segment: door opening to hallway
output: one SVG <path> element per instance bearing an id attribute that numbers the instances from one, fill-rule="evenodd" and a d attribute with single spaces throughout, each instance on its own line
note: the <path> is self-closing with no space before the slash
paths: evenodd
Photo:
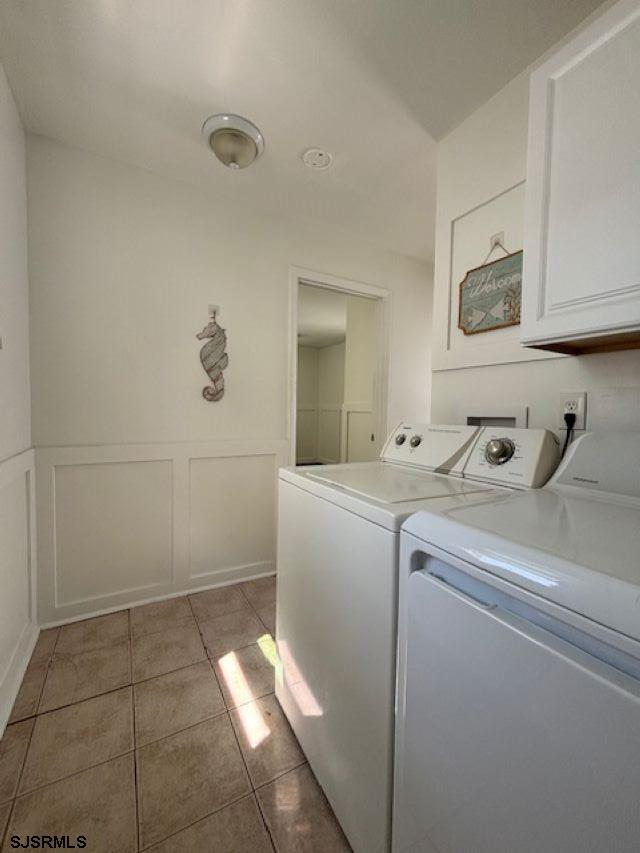
<path id="1" fill-rule="evenodd" d="M 304 281 L 298 283 L 297 302 L 295 408 L 296 464 L 325 464 L 368 461 L 378 457 L 386 430 L 382 397 L 386 382 L 383 310 L 383 298 L 345 291 Z"/>

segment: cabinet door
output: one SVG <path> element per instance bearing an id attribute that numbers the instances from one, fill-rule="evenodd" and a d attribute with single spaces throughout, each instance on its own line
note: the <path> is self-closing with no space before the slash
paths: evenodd
<path id="1" fill-rule="evenodd" d="M 531 79 L 524 254 L 522 343 L 529 344 L 592 338 L 611 332 L 624 333 L 640 328 L 640 3 L 636 0 L 622 0 L 533 73 Z"/>

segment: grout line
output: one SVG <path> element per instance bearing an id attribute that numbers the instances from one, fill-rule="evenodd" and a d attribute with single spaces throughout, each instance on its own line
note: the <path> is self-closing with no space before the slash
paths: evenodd
<path id="1" fill-rule="evenodd" d="M 15 807 L 16 800 L 15 798 L 10 801 L 10 806 L 9 813 L 7 817 L 6 825 L 3 831 L 0 835 L 0 849 L 2 849 L 3 843 L 7 836 L 9 831 L 9 828 L 11 824 Z"/>
<path id="2" fill-rule="evenodd" d="M 131 683 L 131 694 L 133 738 L 134 801 L 136 827 L 136 846 L 139 851 L 140 847 L 140 825 L 139 804 L 138 787 L 139 783 L 138 774 L 138 763 L 137 748 L 135 696 L 132 680 L 133 678 L 133 651 L 132 634 L 131 611 L 127 610 L 129 640 L 129 672 Z"/>
<path id="3" fill-rule="evenodd" d="M 133 755 L 136 749 L 129 749 L 100 761 L 82 768 L 74 771 L 64 776 L 48 781 L 33 788 L 23 792 L 16 796 L 16 802 L 30 796 L 51 786 L 55 785 L 101 766 L 103 766 L 115 760 L 118 760 L 128 755 Z"/>
<path id="4" fill-rule="evenodd" d="M 226 707 L 215 713 L 211 714 L 196 722 L 192 723 L 177 730 L 168 732 L 158 737 L 153 737 L 152 739 L 140 744 L 136 743 L 135 750 L 137 751 L 160 741 L 181 733 L 197 726 L 205 723 L 229 713 Z"/>
<path id="5" fill-rule="evenodd" d="M 255 790 L 256 793 L 281 779 L 285 776 L 299 769 L 304 766 L 309 766 L 314 779 L 317 780 L 309 764 L 308 760 L 305 755 L 305 759 L 293 767 L 287 769 L 268 781 L 260 784 Z"/>
<path id="6" fill-rule="evenodd" d="M 254 799 L 254 794 L 252 790 L 249 794 L 244 794 L 234 799 L 222 806 L 173 832 L 168 836 L 155 840 L 143 848 L 139 848 L 140 851 L 147 850 L 151 847 L 161 844 L 176 837 L 181 833 L 221 812 L 230 807 L 246 799 Z"/>
<path id="7" fill-rule="evenodd" d="M 92 700 L 100 698 L 125 689 L 133 687 L 132 683 L 128 682 L 102 691 L 94 695 L 80 699 L 49 709 L 37 712 L 37 717 L 43 717 Z"/>
<path id="8" fill-rule="evenodd" d="M 35 716 L 37 717 L 40 713 L 40 707 L 44 693 L 45 687 L 50 673 L 54 655 L 60 638 L 61 631 L 58 627 L 55 641 L 53 647 L 46 663 L 46 670 L 44 678 L 43 678 L 37 701 L 35 707 Z M 35 646 L 29 663 L 29 666 L 31 664 L 35 650 Z"/>
<path id="9" fill-rule="evenodd" d="M 257 794 L 257 788 L 253 795 L 261 818 L 266 831 L 268 835 L 274 851 L 278 850 L 275 839 L 268 822 L 266 816 L 265 812 L 259 798 Z"/>
<path id="10" fill-rule="evenodd" d="M 135 751 L 140 751 L 146 749 L 146 747 L 158 743 L 163 740 L 176 736 L 213 720 L 229 714 L 229 713 L 226 709 L 205 719 L 190 724 L 178 730 L 169 733 L 139 746 L 134 747 Z"/>
<path id="11" fill-rule="evenodd" d="M 20 787 L 25 768 L 30 751 L 37 720 L 34 718 L 29 737 L 27 747 L 25 751 L 24 756 L 18 777 L 16 781 L 14 796 L 14 805 L 16 799 L 17 799 L 20 791 Z M 11 813 L 10 818 L 13 817 Z M 13 812 L 13 806 L 12 808 L 12 814 Z"/>

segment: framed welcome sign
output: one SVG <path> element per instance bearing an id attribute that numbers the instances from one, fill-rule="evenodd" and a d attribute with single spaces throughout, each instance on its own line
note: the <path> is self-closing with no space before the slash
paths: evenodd
<path id="1" fill-rule="evenodd" d="M 458 326 L 466 336 L 520 324 L 523 251 L 520 251 L 468 271 L 460 286 Z"/>

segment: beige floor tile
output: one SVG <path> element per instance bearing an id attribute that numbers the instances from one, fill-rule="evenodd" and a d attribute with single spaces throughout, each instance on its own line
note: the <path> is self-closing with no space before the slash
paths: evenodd
<path id="1" fill-rule="evenodd" d="M 265 605 L 261 607 L 255 608 L 258 615 L 269 632 L 275 637 L 276 621 L 276 605 L 275 601 L 270 604 Z"/>
<path id="2" fill-rule="evenodd" d="M 49 663 L 48 659 L 43 661 L 34 662 L 33 660 L 29 663 L 12 710 L 9 721 L 11 723 L 27 718 L 36 714 L 40 698 L 47 673 Z"/>
<path id="3" fill-rule="evenodd" d="M 34 720 L 30 719 L 7 726 L 0 742 L 0 803 L 4 803 L 12 799 L 16 793 L 19 779 L 33 728 Z"/>
<path id="4" fill-rule="evenodd" d="M 256 792 L 266 821 L 278 853 L 300 853 L 349 853 L 351 849 L 322 791 L 307 764 L 282 776 Z"/>
<path id="5" fill-rule="evenodd" d="M 259 578 L 240 584 L 240 587 L 251 604 L 256 608 L 260 608 L 275 602 L 276 598 L 276 575 Z"/>
<path id="6" fill-rule="evenodd" d="M 267 633 L 263 624 L 250 606 L 246 605 L 245 609 L 204 621 L 199 621 L 199 626 L 209 657 L 215 660 L 231 651 L 256 643 L 260 637 Z"/>
<path id="7" fill-rule="evenodd" d="M 226 713 L 181 732 L 142 747 L 138 751 L 138 792 L 141 847 L 158 842 L 250 792 L 251 788 L 229 719 Z"/>
<path id="8" fill-rule="evenodd" d="M 205 650 L 196 623 L 194 621 L 180 624 L 173 628 L 151 634 L 132 637 L 133 680 L 138 681 L 160 675 L 197 662 L 206 658 Z"/>
<path id="9" fill-rule="evenodd" d="M 207 853 L 273 853 L 273 848 L 254 797 L 250 796 L 235 803 L 207 817 L 148 850 L 148 853 L 186 853 L 186 851 L 207 851 Z"/>
<path id="10" fill-rule="evenodd" d="M 189 622 L 194 619 L 188 600 L 185 596 L 152 603 L 131 609 L 130 613 L 131 619 L 131 630 L 132 636 L 138 636 L 164 630 L 171 628 L 185 621 Z"/>
<path id="11" fill-rule="evenodd" d="M 69 624 L 62 627 L 56 648 L 56 653 L 79 654 L 88 652 L 121 642 L 129 637 L 128 611 L 120 611 L 115 613 L 105 615 Z"/>
<path id="12" fill-rule="evenodd" d="M 253 645 L 229 653 L 218 660 L 215 664 L 215 670 L 228 708 L 233 708 L 273 692 L 275 688 L 274 667 L 259 645 Z"/>
<path id="13" fill-rule="evenodd" d="M 226 707 L 211 665 L 209 661 L 204 661 L 185 668 L 136 684 L 134 688 L 136 744 L 141 745 L 179 731 L 225 711 Z"/>
<path id="14" fill-rule="evenodd" d="M 274 694 L 246 704 L 231 712 L 230 716 L 254 787 L 259 787 L 305 762 L 305 757 Z"/>
<path id="15" fill-rule="evenodd" d="M 17 799 L 3 850 L 10 851 L 9 842 L 11 835 L 68 835 L 73 839 L 81 834 L 87 838 L 87 850 L 97 853 L 133 853 L 137 850 L 134 769 L 133 754 L 129 754 L 52 784 Z"/>
<path id="16" fill-rule="evenodd" d="M 6 827 L 8 822 L 9 816 L 11 812 L 12 803 L 10 802 L 0 806 L 0 844 L 2 844 L 2 840 L 4 836 L 4 831 Z"/>
<path id="17" fill-rule="evenodd" d="M 123 689 L 48 713 L 37 717 L 20 784 L 20 794 L 83 770 L 133 749 L 133 720 L 131 687 Z"/>
<path id="18" fill-rule="evenodd" d="M 48 662 L 52 655 L 57 642 L 60 630 L 59 628 L 52 628 L 41 631 L 33 651 L 31 658 L 31 662 L 37 663 Z"/>
<path id="19" fill-rule="evenodd" d="M 192 608 L 198 622 L 210 619 L 244 609 L 247 601 L 237 585 L 232 585 L 189 595 Z"/>
<path id="20" fill-rule="evenodd" d="M 78 654 L 61 653 L 56 650 L 51 661 L 39 707 L 39 713 L 57 708 L 113 690 L 131 683 L 130 641 L 126 639 L 117 643 Z"/>

